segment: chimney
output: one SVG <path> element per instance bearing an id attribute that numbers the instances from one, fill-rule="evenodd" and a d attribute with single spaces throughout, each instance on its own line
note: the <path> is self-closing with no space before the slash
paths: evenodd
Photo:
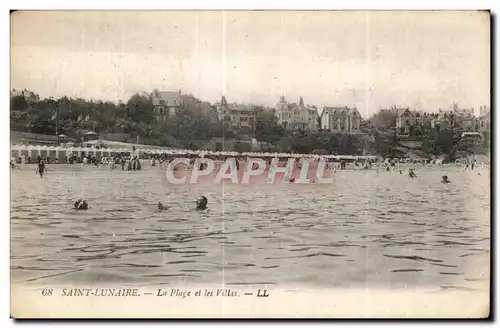
<path id="1" fill-rule="evenodd" d="M 285 97 L 284 96 L 280 96 L 280 102 L 283 103 L 285 102 Z"/>
<path id="2" fill-rule="evenodd" d="M 484 106 L 480 106 L 480 116 L 483 116 L 487 114 L 487 107 L 485 104 Z"/>

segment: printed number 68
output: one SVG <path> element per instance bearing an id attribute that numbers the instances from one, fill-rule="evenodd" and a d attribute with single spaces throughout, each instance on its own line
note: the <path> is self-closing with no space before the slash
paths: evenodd
<path id="1" fill-rule="evenodd" d="M 53 292 L 53 289 L 43 289 L 42 292 L 42 296 L 51 296 Z"/>

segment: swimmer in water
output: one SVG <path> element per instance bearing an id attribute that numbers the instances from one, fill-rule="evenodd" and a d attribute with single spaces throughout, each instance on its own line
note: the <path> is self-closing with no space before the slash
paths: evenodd
<path id="1" fill-rule="evenodd" d="M 83 199 L 78 199 L 74 204 L 74 208 L 77 210 L 86 210 L 88 209 L 88 205 L 86 201 Z"/>
<path id="2" fill-rule="evenodd" d="M 197 206 L 196 210 L 203 210 L 207 208 L 208 201 L 206 197 L 204 196 L 200 196 L 197 200 L 196 202 Z"/>
<path id="3" fill-rule="evenodd" d="M 451 183 L 451 181 L 447 179 L 449 178 L 446 176 L 442 176 L 442 181 L 440 182 L 447 184 L 447 183 Z"/>
<path id="4" fill-rule="evenodd" d="M 409 171 L 409 177 L 411 178 L 415 178 L 417 177 L 414 171 L 412 171 L 414 170 L 410 168 Z"/>
<path id="5" fill-rule="evenodd" d="M 159 201 L 157 206 L 159 211 L 169 210 L 167 209 L 171 208 L 169 206 L 165 206 L 160 202 Z"/>
<path id="6" fill-rule="evenodd" d="M 38 166 L 36 170 L 36 174 L 37 172 L 40 176 L 42 178 L 45 171 L 46 171 L 45 164 L 43 160 L 40 160 Z"/>

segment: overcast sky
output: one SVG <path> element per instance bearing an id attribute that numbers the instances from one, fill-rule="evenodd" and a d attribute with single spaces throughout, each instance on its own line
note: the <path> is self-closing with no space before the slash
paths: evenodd
<path id="1" fill-rule="evenodd" d="M 134 92 L 178 89 L 210 102 L 218 101 L 223 93 L 229 102 L 250 102 L 274 106 L 281 95 L 296 103 L 301 95 L 306 104 L 355 106 L 365 115 L 392 105 L 416 107 L 429 111 L 450 107 L 453 102 L 468 108 L 490 103 L 490 27 L 488 14 L 475 12 L 349 12 L 334 11 L 282 12 L 205 11 L 193 12 L 131 12 L 121 11 L 99 12 L 18 12 L 11 16 L 11 88 L 28 88 L 44 97 L 65 95 L 97 100 L 126 101 Z"/>

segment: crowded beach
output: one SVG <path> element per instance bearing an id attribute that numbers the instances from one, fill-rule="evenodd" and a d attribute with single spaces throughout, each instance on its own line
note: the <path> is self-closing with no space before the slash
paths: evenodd
<path id="1" fill-rule="evenodd" d="M 208 158 L 218 162 L 224 161 L 228 158 L 235 158 L 239 162 L 245 162 L 249 158 L 261 158 L 270 163 L 273 158 L 284 162 L 293 157 L 298 162 L 303 160 L 316 161 L 323 160 L 336 166 L 340 169 L 364 169 L 379 168 L 388 169 L 405 164 L 414 165 L 418 164 L 425 165 L 440 165 L 447 164 L 441 159 L 407 158 L 384 158 L 377 156 L 327 155 L 267 152 L 248 152 L 240 153 L 232 151 L 207 151 L 169 148 L 161 149 L 137 148 L 133 146 L 129 148 L 104 148 L 70 147 L 31 145 L 11 145 L 11 167 L 28 164 L 39 164 L 41 160 L 46 164 L 74 164 L 109 165 L 113 167 L 120 166 L 124 170 L 142 170 L 142 162 L 147 161 L 152 166 L 169 162 L 176 158 L 187 158 L 193 161 L 197 158 Z M 474 165 L 483 167 L 488 166 L 488 158 L 478 159 L 471 157 L 458 160 L 454 163 L 459 166 L 470 167 Z"/>

